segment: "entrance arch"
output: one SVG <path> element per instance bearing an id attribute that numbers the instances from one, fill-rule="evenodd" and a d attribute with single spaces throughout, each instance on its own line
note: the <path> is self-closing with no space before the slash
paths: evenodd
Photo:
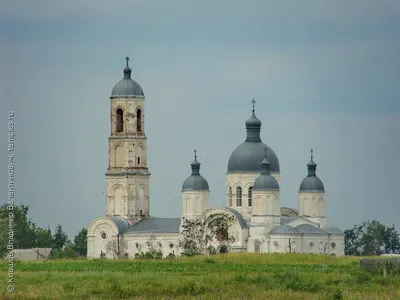
<path id="1" fill-rule="evenodd" d="M 222 254 L 228 253 L 228 247 L 226 245 L 222 245 L 219 250 L 219 253 Z"/>

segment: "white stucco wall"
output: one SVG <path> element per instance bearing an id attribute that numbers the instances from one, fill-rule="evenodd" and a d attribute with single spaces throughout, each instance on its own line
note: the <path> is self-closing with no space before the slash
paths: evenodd
<path id="1" fill-rule="evenodd" d="M 248 192 L 249 188 L 253 186 L 255 180 L 261 173 L 227 173 L 226 196 L 226 205 L 231 207 L 235 209 L 240 212 L 242 216 L 246 218 L 251 216 L 252 212 L 252 206 L 248 206 Z M 236 191 L 237 187 L 242 187 L 242 206 L 237 206 L 236 197 Z M 280 173 L 275 172 L 271 172 L 271 174 L 280 184 Z M 232 205 L 229 205 L 229 187 L 233 188 L 232 189 Z"/>

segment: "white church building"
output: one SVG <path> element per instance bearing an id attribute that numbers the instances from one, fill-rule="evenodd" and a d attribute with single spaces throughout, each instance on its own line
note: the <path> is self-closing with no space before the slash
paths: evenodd
<path id="1" fill-rule="evenodd" d="M 111 132 L 109 138 L 109 154 L 108 169 L 106 173 L 106 215 L 98 217 L 92 221 L 88 228 L 88 258 L 113 258 L 117 256 L 110 251 L 110 244 L 118 254 L 131 258 L 155 249 L 161 250 L 164 257 L 171 255 L 179 256 L 183 250 L 179 247 L 183 220 L 199 218 L 207 219 L 219 214 L 229 215 L 233 221 L 229 228 L 229 233 L 235 240 L 227 245 L 215 244 L 215 250 L 220 253 L 235 252 L 285 253 L 287 252 L 324 254 L 337 256 L 344 255 L 344 233 L 336 227 L 327 224 L 325 189 L 323 184 L 316 174 L 316 165 L 311 149 L 311 159 L 307 165 L 308 173 L 300 184 L 298 194 L 298 210 L 280 206 L 280 167 L 278 158 L 274 151 L 261 140 L 261 121 L 255 116 L 254 103 L 252 115 L 245 123 L 247 134 L 246 140 L 233 150 L 228 162 L 225 205 L 212 208 L 208 207 L 210 192 L 207 180 L 200 175 L 200 165 L 195 154 L 192 164 L 192 172 L 182 184 L 182 207 L 181 218 L 158 218 L 150 216 L 149 205 L 150 173 L 147 167 L 147 141 L 144 122 L 145 100 L 143 91 L 139 84 L 132 79 L 127 57 L 124 78 L 113 87 L 110 99 Z"/>

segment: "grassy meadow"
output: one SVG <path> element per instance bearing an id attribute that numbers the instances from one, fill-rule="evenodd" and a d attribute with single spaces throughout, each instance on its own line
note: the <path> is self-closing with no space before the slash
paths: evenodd
<path id="1" fill-rule="evenodd" d="M 8 261 L 0 262 L 0 275 L 1 299 L 208 299 L 363 299 L 400 299 L 400 275 L 379 276 L 360 271 L 359 259 L 352 257 L 335 257 L 319 255 L 285 254 L 252 254 L 239 253 L 231 254 L 157 261 L 153 260 L 52 260 L 41 262 L 16 262 L 14 276 L 15 292 L 7 293 Z"/>

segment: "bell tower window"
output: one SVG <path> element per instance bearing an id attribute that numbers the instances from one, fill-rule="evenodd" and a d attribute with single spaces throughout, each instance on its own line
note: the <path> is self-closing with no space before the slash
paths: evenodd
<path id="1" fill-rule="evenodd" d="M 117 132 L 122 132 L 123 130 L 123 110 L 120 108 L 118 108 L 116 112 L 116 122 L 117 120 L 116 128 Z"/>
<path id="2" fill-rule="evenodd" d="M 138 165 L 140 165 L 140 157 L 137 158 Z"/>
<path id="3" fill-rule="evenodd" d="M 253 187 L 250 187 L 248 190 L 248 206 L 251 207 L 252 205 L 252 195 Z"/>
<path id="4" fill-rule="evenodd" d="M 238 206 L 238 207 L 242 206 L 242 189 L 241 187 L 237 187 L 236 192 L 236 206 Z"/>
<path id="5" fill-rule="evenodd" d="M 142 130 L 141 121 L 141 109 L 138 109 L 137 112 L 136 121 L 137 119 L 137 131 L 139 134 Z"/>

